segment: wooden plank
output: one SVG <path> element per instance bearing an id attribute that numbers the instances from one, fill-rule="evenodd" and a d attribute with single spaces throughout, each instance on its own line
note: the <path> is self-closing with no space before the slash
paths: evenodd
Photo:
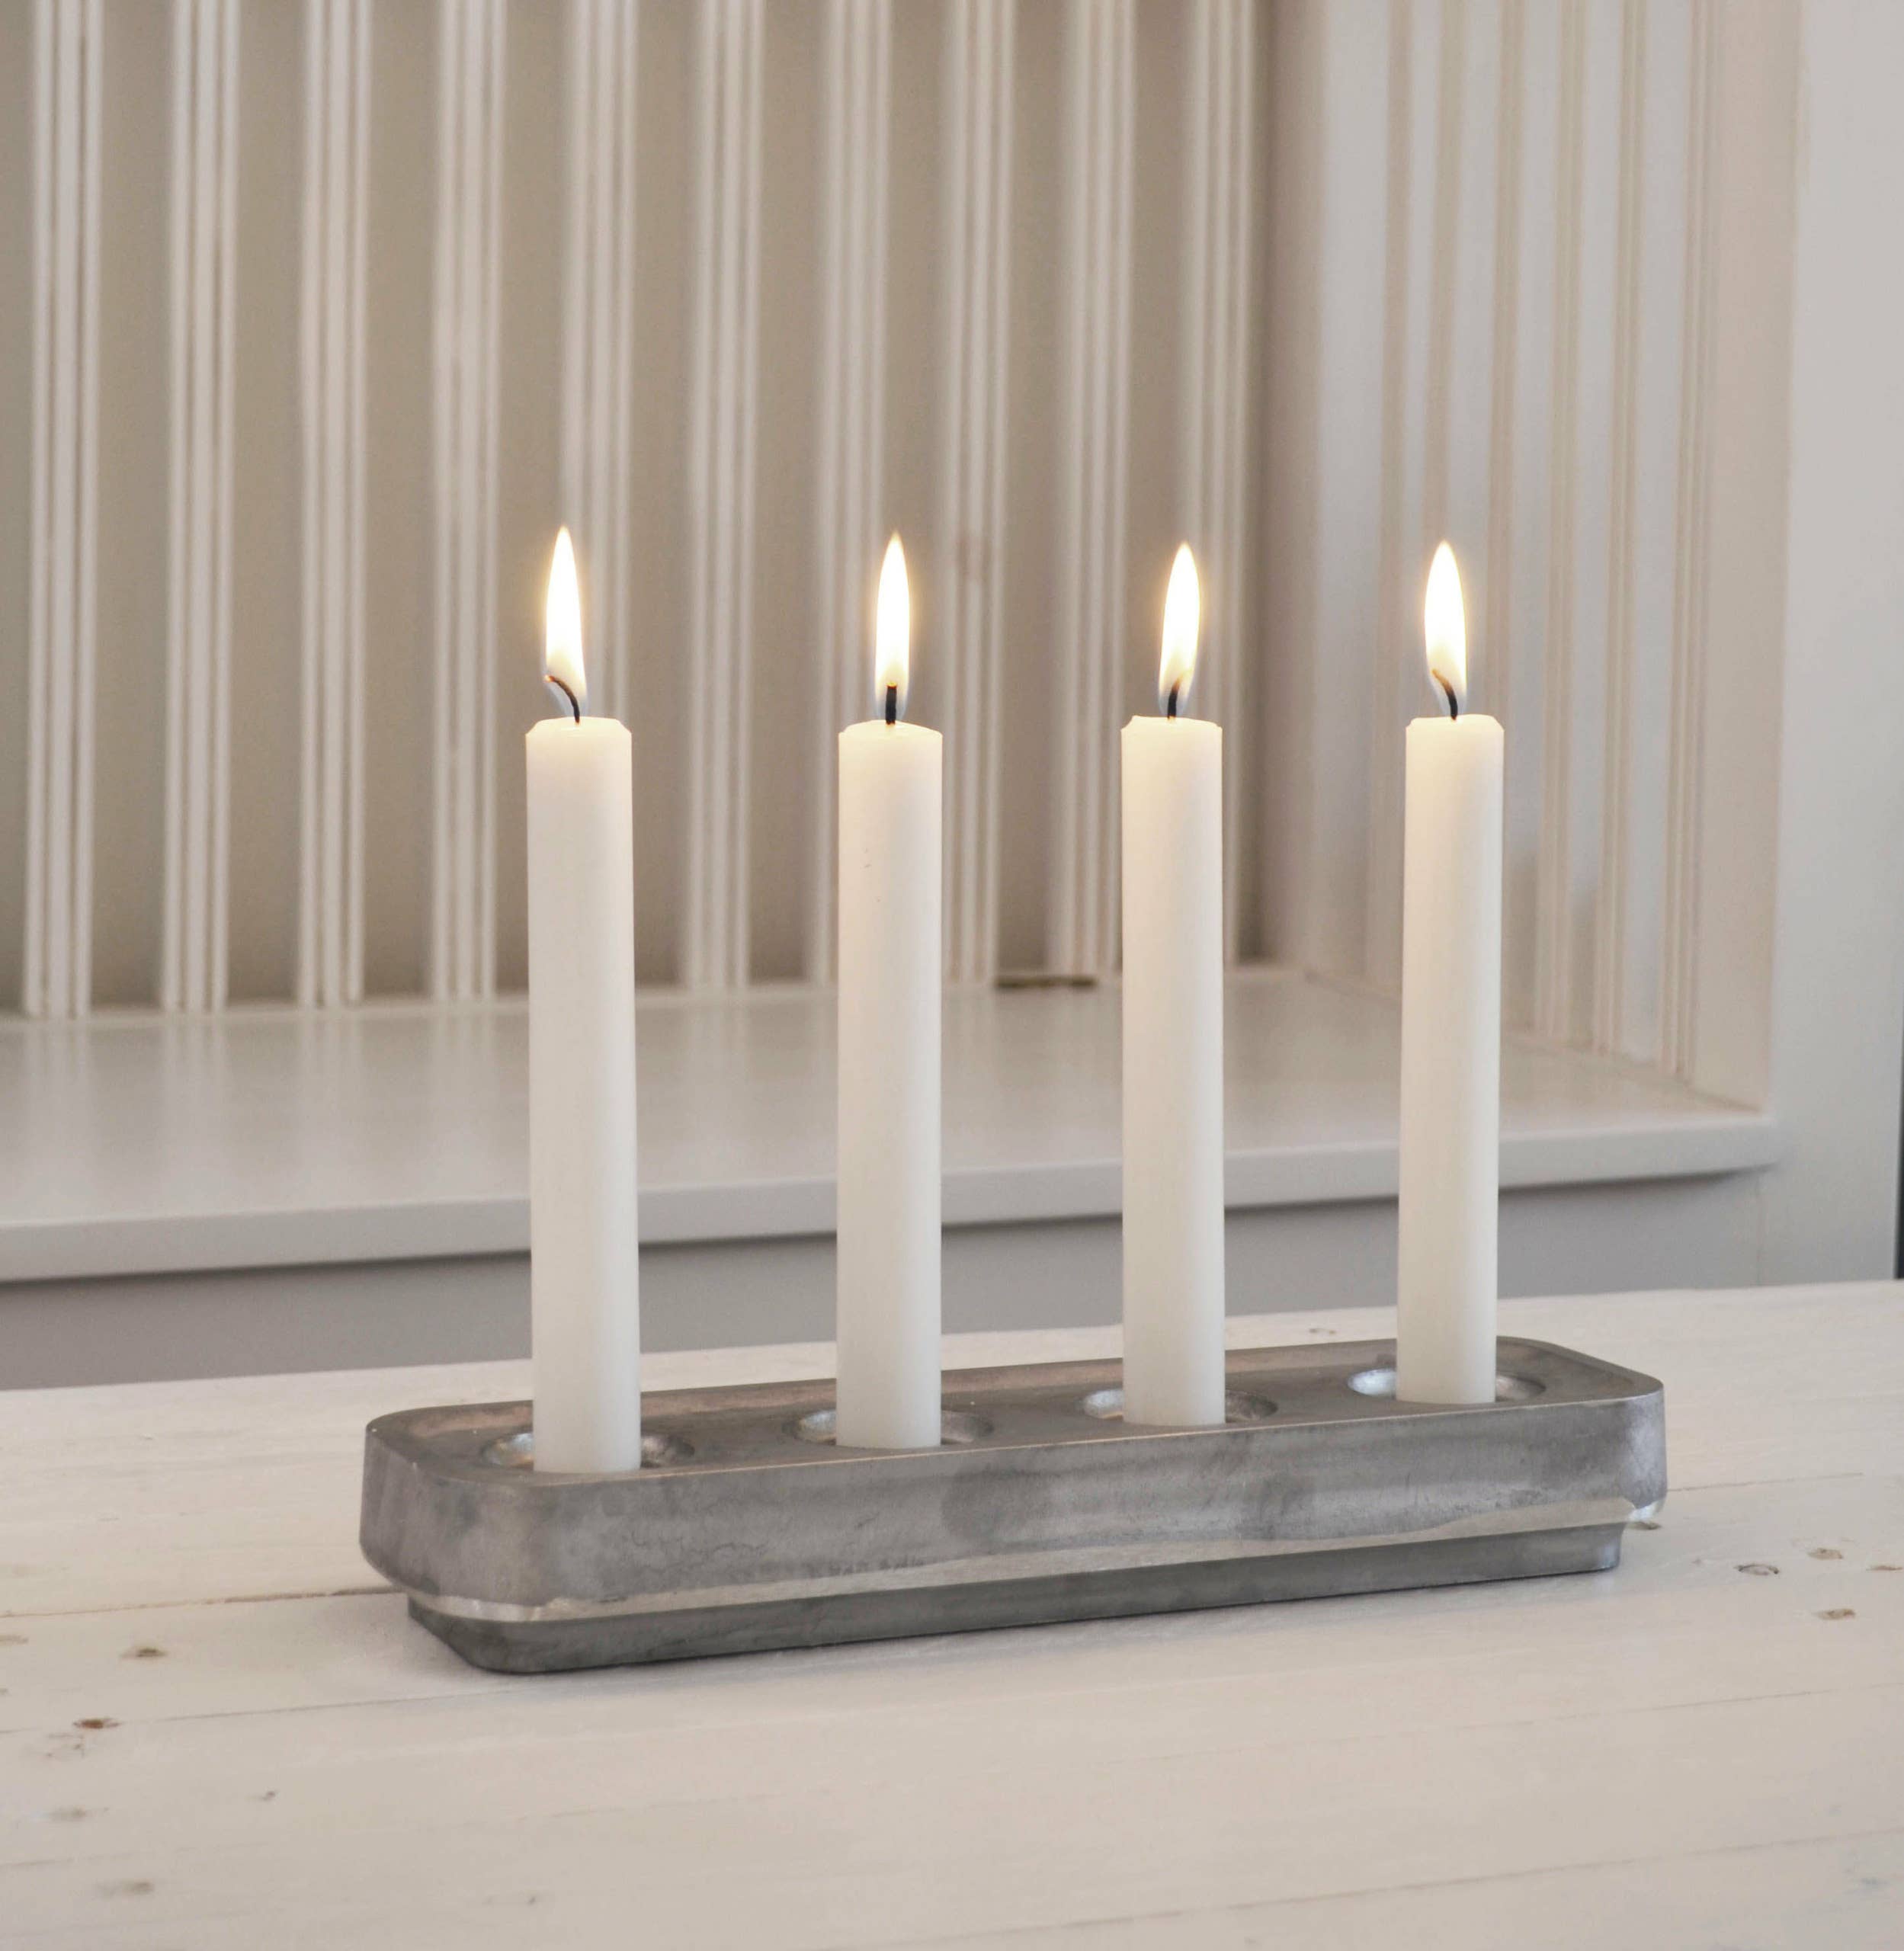
<path id="1" fill-rule="evenodd" d="M 954 1730 L 972 1716 L 999 1722 L 1001 1738 L 1050 1719 L 1040 1697 L 1132 1696 L 1111 1725 L 1127 1732 L 1234 1725 L 1266 1746 L 1395 1729 L 1533 1722 L 1598 1703 L 1636 1710 L 1752 1696 L 1776 1669 L 1795 1692 L 1904 1683 L 1904 1575 L 1875 1568 L 1904 1561 L 1904 1501 L 1888 1478 L 1700 1491 L 1672 1502 L 1656 1532 L 1635 1532 L 1618 1576 L 1494 1586 L 1070 1629 L 866 1648 L 843 1656 L 661 1669 L 639 1682 L 614 1673 L 580 1677 L 558 1690 L 583 1719 L 639 1698 L 629 1738 L 660 1742 L 745 1720 L 758 1741 L 826 1712 L 843 1683 L 874 1688 L 882 1721 Z M 378 1592 L 268 1603 L 120 1608 L 10 1618 L 0 1649 L 0 1739 L 27 1741 L 90 1718 L 156 1731 L 199 1719 L 417 1708 L 416 1728 L 434 1725 L 434 1703 L 510 1696 L 483 1709 L 527 1730 L 545 1706 L 537 1690 L 467 1668 L 406 1619 L 394 1596 Z M 205 1738 L 186 1729 L 163 1738 L 188 1746 Z"/>
<path id="2" fill-rule="evenodd" d="M 1075 1701 L 1053 1729 L 960 1725 L 935 1732 L 879 1728 L 877 1706 L 816 1716 L 794 1738 L 761 1745 L 748 1725 L 687 1732 L 665 1757 L 630 1734 L 636 1711 L 588 1714 L 563 1690 L 521 1687 L 513 1725 L 445 1704 L 427 1750 L 391 1742 L 382 1720 L 342 1729 L 298 1719 L 255 1728 L 245 1716 L 200 1724 L 253 1742 L 251 1756 L 213 1755 L 213 1775 L 168 1766 L 134 1729 L 53 1737 L 42 1762 L 75 1795 L 95 1778 L 108 1796 L 128 1784 L 102 1762 L 116 1748 L 143 1756 L 147 1828 L 120 1852 L 83 1858 L 69 1852 L 91 1817 L 47 1821 L 53 1849 L 4 1873 L 9 1927 L 25 1934 L 119 1914 L 133 1896 L 174 1939 L 222 1914 L 293 1918 L 316 1941 L 410 1944 L 450 1917 L 497 1943 L 533 1908 L 537 1942 L 639 1916 L 656 1943 L 703 1946 L 877 1944 L 969 1932 L 1668 1858 L 1725 1848 L 1852 1838 L 1893 1825 L 1904 1789 L 1904 1687 L 1557 1718 L 1547 1722 L 1292 1742 L 1265 1755 L 1250 1727 L 1172 1739 L 1118 1725 L 1126 1700 Z M 166 1812 L 197 1808 L 185 1835 Z"/>
<path id="3" fill-rule="evenodd" d="M 355 1540 L 361 1427 L 378 1412 L 438 1401 L 508 1399 L 527 1392 L 527 1364 L 499 1364 L 22 1392 L 5 1396 L 0 1455 L 10 1491 L 0 1529 L 0 1615 L 358 1590 L 370 1584 Z M 1643 1296 L 1510 1302 L 1502 1308 L 1504 1331 L 1567 1342 L 1659 1375 L 1668 1386 L 1669 1474 L 1675 1488 L 1894 1470 L 1904 1369 L 1896 1288 L 1880 1286 L 1770 1294 Z M 831 1348 L 809 1345 L 656 1355 L 653 1387 L 828 1374 Z M 1114 1353 L 1114 1329 L 948 1337 L 947 1360 L 957 1366 Z M 1393 1331 L 1389 1310 L 1359 1309 L 1232 1321 L 1236 1345 L 1378 1336 Z"/>
<path id="4" fill-rule="evenodd" d="M 1484 1882 L 1441 1885 L 1072 1925 L 1013 1934 L 1014 1951 L 1114 1951 L 1141 1946 L 1149 1951 L 1239 1951 L 1273 1943 L 1278 1951 L 1389 1951 L 1403 1943 L 1422 1950 L 1480 1944 L 1537 1943 L 1543 1951 L 1601 1951 L 1612 1943 L 1797 1945 L 1829 1943 L 1837 1951 L 1891 1951 L 1898 1940 L 1898 1885 L 1904 1881 L 1904 1833 L 1893 1831 L 1846 1841 L 1719 1850 L 1700 1856 L 1539 1873 Z M 917 1951 L 951 1951 L 989 1939 L 934 1939 Z"/>

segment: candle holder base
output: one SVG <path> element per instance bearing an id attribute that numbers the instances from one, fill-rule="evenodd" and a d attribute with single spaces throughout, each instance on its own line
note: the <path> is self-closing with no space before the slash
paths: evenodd
<path id="1" fill-rule="evenodd" d="M 1627 1523 L 1665 1494 L 1662 1389 L 1653 1379 L 1544 1343 L 1503 1339 L 1495 1402 L 1455 1408 L 1396 1402 L 1392 1343 L 1232 1351 L 1226 1426 L 1186 1430 L 1122 1424 L 1114 1360 L 957 1372 L 945 1376 L 946 1440 L 934 1451 L 839 1449 L 829 1436 L 830 1381 L 652 1394 L 643 1404 L 649 1460 L 638 1472 L 589 1476 L 534 1471 L 526 1403 L 411 1410 L 379 1418 L 367 1428 L 361 1540 L 370 1564 L 407 1594 L 412 1616 L 476 1666 L 527 1673 L 1611 1568 Z"/>

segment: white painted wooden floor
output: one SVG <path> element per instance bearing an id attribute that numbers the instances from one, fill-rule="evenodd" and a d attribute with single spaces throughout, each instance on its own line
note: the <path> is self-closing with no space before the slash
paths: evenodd
<path id="1" fill-rule="evenodd" d="M 1673 1491 L 1656 1528 L 1630 1533 L 1624 1567 L 1599 1576 L 533 1680 L 477 1674 L 413 1626 L 357 1558 L 354 1543 L 360 1426 L 385 1408 L 523 1392 L 520 1365 L 155 1385 L 0 1395 L 0 1943 L 115 1947 L 774 1946 L 1243 1947 L 1894 1947 L 1904 1942 L 1904 1287 L 1870 1287 L 1515 1302 L 1503 1328 L 1589 1348 L 1667 1382 Z M 655 1386 L 825 1371 L 826 1349 L 658 1357 Z M 1108 1335 L 1088 1332 L 962 1338 L 960 1363 L 1108 1352 Z M 1232 1324 L 1238 1341 L 1378 1334 L 1386 1324 L 1372 1310 Z"/>

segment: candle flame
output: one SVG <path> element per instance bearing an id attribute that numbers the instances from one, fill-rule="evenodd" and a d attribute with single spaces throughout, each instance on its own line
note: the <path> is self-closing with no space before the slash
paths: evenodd
<path id="1" fill-rule="evenodd" d="M 1165 598 L 1159 681 L 1159 709 L 1174 717 L 1188 692 L 1194 673 L 1200 619 L 1200 584 L 1194 557 L 1188 543 L 1181 544 L 1174 559 Z"/>
<path id="2" fill-rule="evenodd" d="M 1458 566 L 1451 546 L 1444 540 L 1435 550 L 1428 579 L 1424 615 L 1428 674 L 1452 716 L 1457 717 L 1466 700 L 1466 658 L 1464 605 Z"/>
<path id="3" fill-rule="evenodd" d="M 886 549 L 878 585 L 876 617 L 874 674 L 878 710 L 890 719 L 903 719 L 909 681 L 909 594 L 904 553 L 899 535 L 893 534 Z"/>
<path id="4" fill-rule="evenodd" d="M 564 525 L 556 537 L 547 591 L 543 673 L 545 681 L 562 694 L 566 703 L 579 719 L 587 703 L 579 585 L 573 545 L 569 529 Z"/>

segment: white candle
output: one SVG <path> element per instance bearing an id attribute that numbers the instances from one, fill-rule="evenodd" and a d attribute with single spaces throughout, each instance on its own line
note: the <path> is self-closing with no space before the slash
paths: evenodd
<path id="1" fill-rule="evenodd" d="M 1199 588 L 1188 546 L 1178 551 L 1166 600 L 1158 717 L 1134 718 L 1122 732 L 1123 1254 L 1123 1376 L 1125 1420 L 1138 1424 L 1213 1427 L 1224 1421 L 1224 1156 L 1223 1083 L 1222 735 L 1220 726 L 1177 715 L 1193 673 L 1198 628 Z"/>
<path id="2" fill-rule="evenodd" d="M 1445 700 L 1447 717 L 1416 719 L 1407 730 L 1400 1091 L 1397 1394 L 1405 1400 L 1472 1404 L 1493 1400 L 1495 1378 L 1504 736 L 1497 719 L 1466 713 L 1465 630 L 1460 578 L 1451 549 L 1441 543 L 1431 566 L 1425 608 L 1429 674 Z"/>
<path id="3" fill-rule="evenodd" d="M 545 674 L 566 701 L 563 716 L 532 728 L 527 739 L 532 1332 L 535 1467 L 567 1472 L 623 1471 L 638 1468 L 641 1450 L 630 738 L 617 722 L 586 716 L 579 597 L 572 548 L 566 528 L 559 535 L 548 597 Z"/>
<path id="4" fill-rule="evenodd" d="M 842 1445 L 885 1448 L 935 1448 L 941 1440 L 941 736 L 902 722 L 909 674 L 909 604 L 903 552 L 896 535 L 888 546 L 878 588 L 875 676 L 882 716 L 843 730 L 838 742 L 838 1372 L 836 1440 Z"/>

